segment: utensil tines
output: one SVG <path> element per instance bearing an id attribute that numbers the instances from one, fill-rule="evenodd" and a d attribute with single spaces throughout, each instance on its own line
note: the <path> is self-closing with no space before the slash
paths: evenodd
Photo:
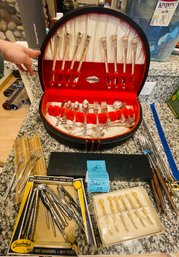
<path id="1" fill-rule="evenodd" d="M 13 175 L 11 181 L 10 181 L 6 191 L 3 197 L 4 202 L 6 200 L 8 196 L 11 191 L 12 187 L 16 177 L 16 175 L 18 172 L 21 166 L 24 161 L 24 159 L 23 155 L 20 155 L 18 162 L 18 164 L 16 170 Z"/>

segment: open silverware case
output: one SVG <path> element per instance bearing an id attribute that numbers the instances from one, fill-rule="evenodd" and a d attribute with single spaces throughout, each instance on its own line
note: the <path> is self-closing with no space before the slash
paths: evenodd
<path id="1" fill-rule="evenodd" d="M 131 137 L 139 126 L 142 116 L 141 106 L 138 100 L 138 95 L 142 88 L 146 79 L 148 73 L 150 58 L 148 41 L 142 29 L 130 18 L 124 14 L 113 9 L 95 6 L 90 6 L 78 9 L 62 17 L 52 28 L 43 42 L 39 59 L 39 74 L 42 87 L 44 94 L 41 100 L 40 107 L 40 113 L 43 123 L 50 135 L 63 143 L 76 148 L 88 150 L 96 150 L 113 147 L 117 145 Z"/>

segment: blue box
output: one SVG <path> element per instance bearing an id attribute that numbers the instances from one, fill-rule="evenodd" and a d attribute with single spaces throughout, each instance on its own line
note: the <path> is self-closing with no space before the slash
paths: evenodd
<path id="1" fill-rule="evenodd" d="M 161 26 L 157 26 L 151 25 L 151 23 L 156 7 L 159 2 L 158 0 L 128 0 L 126 7 L 126 12 L 145 32 L 149 42 L 150 48 L 151 60 L 160 61 L 165 61 L 168 59 L 176 45 L 179 40 L 179 3 L 178 5 L 173 15 L 171 20 L 168 25 Z M 164 4 L 171 4 L 172 1 L 160 1 L 161 5 Z M 169 11 L 164 8 L 162 10 L 164 18 Z M 176 2 L 175 5 L 179 2 L 174 0 L 172 2 Z"/>

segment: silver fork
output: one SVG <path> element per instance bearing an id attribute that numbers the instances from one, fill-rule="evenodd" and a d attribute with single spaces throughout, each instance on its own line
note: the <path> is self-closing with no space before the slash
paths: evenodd
<path id="1" fill-rule="evenodd" d="M 10 192 L 16 176 L 17 171 L 18 172 L 21 165 L 24 161 L 24 159 L 23 155 L 21 155 L 19 160 L 17 168 L 13 175 L 11 180 L 9 184 L 5 194 L 3 198 L 4 202 L 6 200 L 8 195 L 9 195 Z"/>
<path id="2" fill-rule="evenodd" d="M 42 157 L 43 153 L 40 151 L 41 152 L 37 152 L 34 159 L 33 158 L 33 162 L 25 178 L 18 191 L 18 194 L 20 194 L 24 188 L 26 184 L 26 182 L 27 182 L 30 175 L 33 170 L 36 166 L 38 160 Z"/>
<path id="3" fill-rule="evenodd" d="M 33 160 L 35 157 L 35 153 L 33 152 L 32 151 L 31 155 L 26 163 L 25 167 L 23 169 L 17 178 L 12 188 L 12 190 L 14 190 L 21 179 L 26 170 L 28 166 L 32 159 Z"/>

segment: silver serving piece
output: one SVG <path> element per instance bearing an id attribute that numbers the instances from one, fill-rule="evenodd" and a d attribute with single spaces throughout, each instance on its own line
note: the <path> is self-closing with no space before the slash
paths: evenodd
<path id="1" fill-rule="evenodd" d="M 63 72 L 65 68 L 65 62 L 66 64 L 67 57 L 69 50 L 71 36 L 70 33 L 66 32 L 64 36 L 65 36 L 65 40 L 64 43 L 65 47 L 62 60 L 61 71 Z M 61 75 L 60 73 L 59 80 L 62 81 L 63 77 L 62 73 Z M 60 86 L 63 84 L 59 83 L 58 82 L 58 86 Z"/>
<path id="2" fill-rule="evenodd" d="M 105 36 L 101 38 L 102 46 L 104 52 L 105 68 L 105 72 L 106 74 L 107 86 L 109 90 L 111 87 L 111 82 L 109 76 L 109 71 L 108 60 L 107 45 L 107 37 Z"/>
<path id="3" fill-rule="evenodd" d="M 92 36 L 88 35 L 87 34 L 84 46 L 80 60 L 77 68 L 77 72 L 79 73 L 81 69 L 81 67 L 85 59 L 89 46 L 91 38 L 91 37 Z M 80 75 L 81 74 L 77 75 L 75 79 L 74 80 L 75 83 L 77 83 L 79 79 Z M 76 86 L 75 84 L 72 86 Z"/>
<path id="4" fill-rule="evenodd" d="M 57 54 L 59 50 L 60 44 L 60 40 L 61 38 L 59 34 L 57 33 L 54 39 L 54 46 L 53 59 L 52 68 L 52 72 L 54 72 L 55 72 L 56 63 L 57 59 Z M 52 85 L 56 84 L 55 83 L 54 80 L 55 82 L 55 74 L 53 73 L 52 76 L 51 86 Z"/>
<path id="5" fill-rule="evenodd" d="M 84 113 L 84 117 L 83 132 L 83 136 L 86 136 L 87 132 L 87 114 L 89 110 L 89 104 L 88 100 L 85 99 L 82 104 L 82 110 Z"/>
<path id="6" fill-rule="evenodd" d="M 126 69 L 127 59 L 128 46 L 128 42 L 129 36 L 128 34 L 124 36 L 123 36 L 122 40 L 123 50 L 123 73 L 126 73 Z"/>
<path id="7" fill-rule="evenodd" d="M 115 75 L 114 82 L 116 89 L 118 86 L 118 81 L 117 74 L 118 76 L 117 61 L 117 35 L 115 34 L 116 35 L 112 35 L 112 46 L 113 50 L 114 66 L 114 71 Z"/>
<path id="8" fill-rule="evenodd" d="M 138 42 L 138 38 L 137 37 L 133 37 L 135 38 L 132 38 L 131 44 L 132 52 L 132 70 L 131 74 L 134 75 L 135 68 L 136 58 L 137 46 Z"/>

